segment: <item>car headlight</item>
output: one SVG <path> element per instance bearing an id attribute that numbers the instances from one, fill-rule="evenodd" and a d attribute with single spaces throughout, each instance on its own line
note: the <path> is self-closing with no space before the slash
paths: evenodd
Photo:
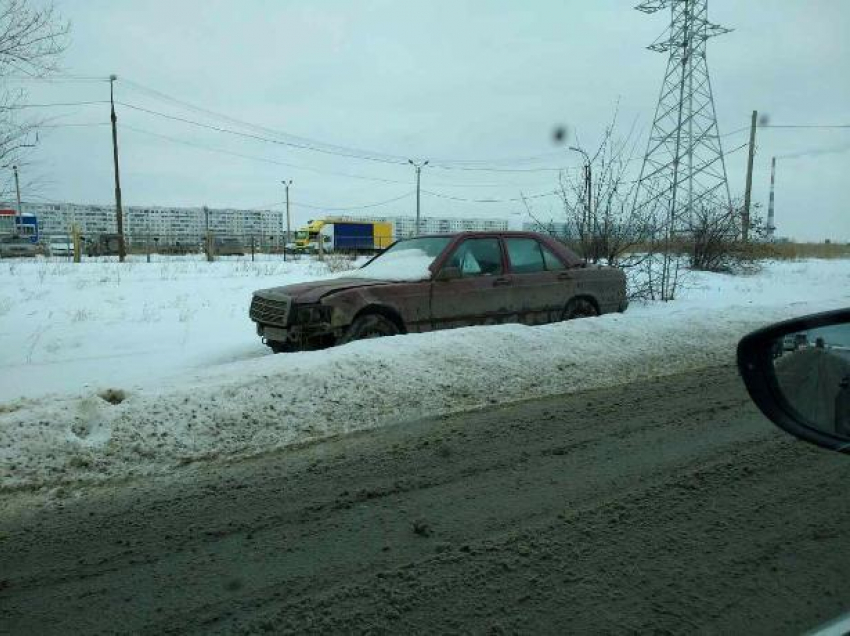
<path id="1" fill-rule="evenodd" d="M 325 322 L 329 322 L 332 308 L 320 305 L 311 305 L 296 308 L 295 322 L 299 324 L 309 324 Z"/>

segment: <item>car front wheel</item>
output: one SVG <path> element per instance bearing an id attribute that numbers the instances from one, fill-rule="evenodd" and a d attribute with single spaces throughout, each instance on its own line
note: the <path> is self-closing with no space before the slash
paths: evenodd
<path id="1" fill-rule="evenodd" d="M 270 347 L 275 354 L 282 353 L 292 352 L 297 351 L 297 347 L 292 343 L 288 341 L 268 341 L 266 344 Z"/>
<path id="2" fill-rule="evenodd" d="M 394 322 L 384 316 L 377 314 L 365 314 L 355 319 L 337 344 L 345 344 L 352 341 L 376 338 L 381 337 L 398 335 L 401 331 Z"/>

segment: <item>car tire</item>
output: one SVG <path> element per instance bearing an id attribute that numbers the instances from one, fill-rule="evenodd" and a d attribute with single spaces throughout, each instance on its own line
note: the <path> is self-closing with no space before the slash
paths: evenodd
<path id="1" fill-rule="evenodd" d="M 599 313 L 594 303 L 588 299 L 582 298 L 575 298 L 568 302 L 563 314 L 563 320 L 569 320 L 581 318 L 596 317 Z"/>
<path id="2" fill-rule="evenodd" d="M 391 320 L 380 314 L 374 313 L 369 313 L 360 316 L 354 320 L 345 333 L 340 339 L 337 344 L 345 344 L 354 341 L 381 337 L 398 335 L 400 331 L 399 327 Z"/>
<path id="3" fill-rule="evenodd" d="M 267 344 L 272 350 L 274 354 L 282 353 L 293 352 L 297 350 L 296 346 L 292 343 L 288 341 L 267 341 L 266 345 Z"/>

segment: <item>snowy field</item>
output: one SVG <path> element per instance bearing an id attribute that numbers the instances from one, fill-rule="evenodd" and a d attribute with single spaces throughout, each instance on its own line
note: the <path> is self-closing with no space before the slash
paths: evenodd
<path id="1" fill-rule="evenodd" d="M 243 456 L 425 415 L 619 384 L 733 361 L 736 340 L 750 330 L 777 319 L 850 305 L 850 261 L 795 261 L 768 263 L 762 272 L 748 277 L 690 273 L 679 299 L 671 303 L 635 304 L 624 314 L 537 327 L 513 325 L 464 329 L 362 342 L 323 351 L 273 356 L 260 342 L 247 315 L 252 290 L 328 276 L 324 264 L 236 259 L 209 263 L 188 259 L 123 264 L 100 262 L 1 261 L 0 270 L 0 488 L 71 483 L 159 471 L 203 459 Z M 127 394 L 122 403 L 113 405 L 98 396 L 110 389 Z"/>

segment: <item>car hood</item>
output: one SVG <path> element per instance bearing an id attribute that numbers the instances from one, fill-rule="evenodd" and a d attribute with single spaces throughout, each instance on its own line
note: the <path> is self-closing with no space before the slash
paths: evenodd
<path id="1" fill-rule="evenodd" d="M 315 303 L 327 295 L 353 288 L 393 284 L 392 282 L 372 279 L 352 278 L 338 278 L 287 285 L 259 290 L 253 293 L 271 299 L 292 299 L 294 303 L 304 304 Z"/>

